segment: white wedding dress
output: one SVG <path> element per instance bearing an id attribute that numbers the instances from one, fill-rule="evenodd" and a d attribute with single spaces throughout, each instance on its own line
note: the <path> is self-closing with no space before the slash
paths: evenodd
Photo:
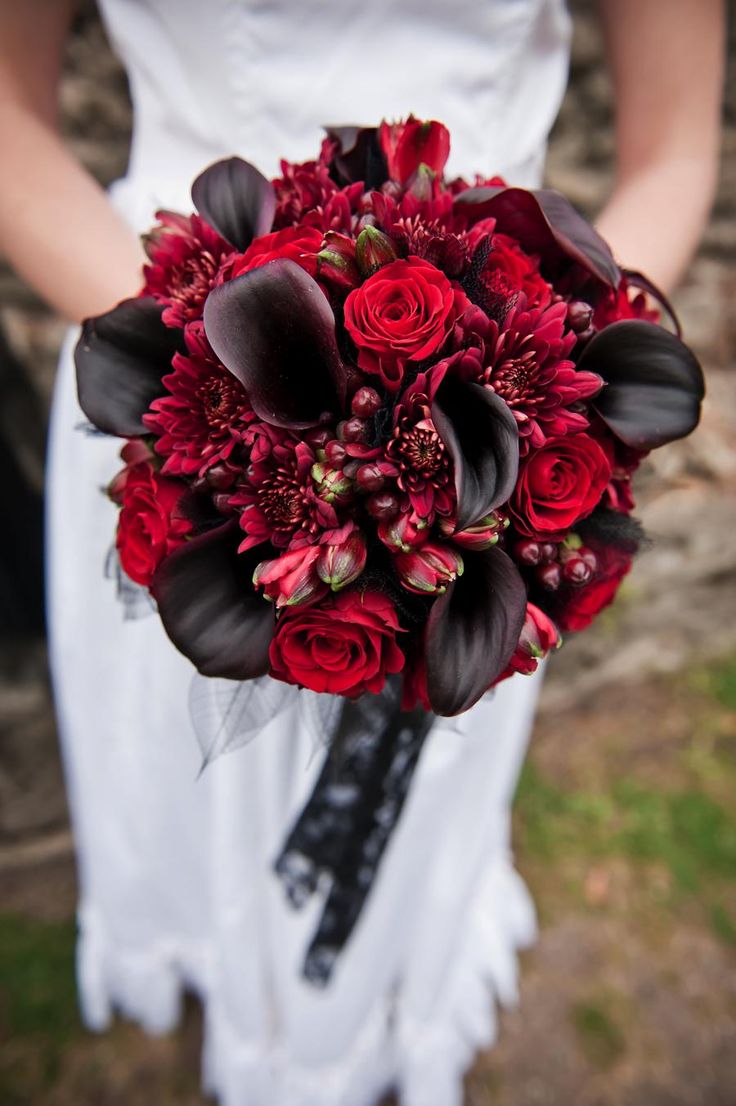
<path id="1" fill-rule="evenodd" d="M 201 996 L 205 1011 L 204 1082 L 224 1106 L 373 1106 L 388 1087 L 397 1087 L 403 1106 L 457 1106 L 462 1100 L 462 1076 L 477 1050 L 494 1039 L 495 1000 L 514 1001 L 517 949 L 534 938 L 533 907 L 510 859 L 509 810 L 534 711 L 539 678 L 514 677 L 459 720 L 437 723 L 425 746 L 406 806 L 358 925 L 325 991 L 306 984 L 300 970 L 321 903 L 293 911 L 271 866 L 319 771 L 322 756 L 296 706 L 270 723 L 249 745 L 219 759 L 198 778 L 199 753 L 186 705 L 192 668 L 167 640 L 156 616 L 127 621 L 104 567 L 117 512 L 100 491 L 118 468 L 116 440 L 85 435 L 73 385 L 72 333 L 62 354 L 50 439 L 49 572 L 53 670 L 80 872 L 78 979 L 85 1022 L 102 1030 L 116 1009 L 153 1032 L 169 1031 L 177 1022 L 181 990 L 188 986 Z M 113 188 L 114 202 L 140 231 L 150 225 L 157 206 L 189 211 L 188 184 L 208 162 L 236 152 L 274 176 L 280 157 L 305 160 L 318 150 L 322 124 L 369 123 L 410 113 L 447 122 L 453 138 L 450 173 L 501 173 L 511 182 L 532 186 L 539 180 L 546 138 L 562 97 L 567 75 L 569 21 L 560 0 L 102 0 L 111 40 L 129 70 L 136 124 L 128 175 Z"/>

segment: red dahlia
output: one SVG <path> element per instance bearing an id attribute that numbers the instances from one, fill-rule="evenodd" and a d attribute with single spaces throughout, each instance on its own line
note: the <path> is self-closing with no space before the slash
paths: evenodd
<path id="1" fill-rule="evenodd" d="M 315 451 L 309 443 L 291 432 L 263 423 L 257 423 L 246 434 L 246 444 L 251 447 L 251 461 L 238 488 L 229 501 L 232 507 L 241 508 L 240 525 L 247 536 L 238 548 L 240 552 L 266 541 L 281 549 L 296 549 L 315 542 L 322 531 L 336 529 L 340 524 L 335 506 L 336 497 L 316 484 L 311 472 L 317 465 Z"/>
<path id="2" fill-rule="evenodd" d="M 186 323 L 201 317 L 205 299 L 213 286 L 222 261 L 232 251 L 232 247 L 198 215 L 185 216 L 160 210 L 157 215 L 160 225 L 148 235 L 144 246 L 151 263 L 144 267 L 145 283 L 142 294 L 151 296 L 166 306 L 161 317 L 166 325 L 183 327 Z"/>
<path id="3" fill-rule="evenodd" d="M 201 322 L 188 324 L 184 332 L 188 354 L 175 354 L 172 362 L 173 372 L 163 377 L 162 382 L 169 394 L 153 401 L 150 413 L 143 416 L 145 426 L 157 436 L 155 451 L 166 458 L 162 468 L 162 473 L 176 475 L 201 475 L 218 462 L 226 461 L 240 442 L 246 428 L 255 418 L 243 386 L 219 361 L 209 346 Z"/>
<path id="4" fill-rule="evenodd" d="M 473 346 L 461 355 L 464 374 L 473 374 L 480 383 L 488 384 L 508 404 L 518 422 L 520 454 L 525 455 L 531 449 L 539 448 L 550 438 L 586 429 L 589 421 L 582 412 L 575 409 L 581 400 L 587 400 L 601 389 L 602 381 L 598 374 L 577 370 L 569 355 L 577 339 L 575 334 L 564 330 L 567 307 L 562 301 L 548 307 L 528 308 L 525 296 L 521 294 L 502 326 L 475 311 L 466 316 Z M 471 370 L 471 356 L 476 359 L 477 367 Z"/>
<path id="5" fill-rule="evenodd" d="M 431 417 L 432 372 L 419 374 L 396 408 L 393 434 L 385 448 L 385 459 L 397 469 L 396 484 L 409 498 L 414 518 L 430 525 L 436 516 L 453 516 L 456 505 L 451 459 Z"/>

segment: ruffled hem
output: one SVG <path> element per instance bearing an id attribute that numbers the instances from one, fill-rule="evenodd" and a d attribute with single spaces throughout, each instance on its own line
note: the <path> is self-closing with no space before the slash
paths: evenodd
<path id="1" fill-rule="evenodd" d="M 338 1063 L 309 1066 L 295 1063 L 281 1047 L 244 1039 L 224 1010 L 214 985 L 215 949 L 207 944 L 163 940 L 141 951 L 122 948 L 112 940 L 99 913 L 88 903 L 80 906 L 77 969 L 82 1015 L 87 1028 L 103 1032 L 110 1024 L 114 1009 L 152 1034 L 165 1034 L 175 1029 L 180 1017 L 182 992 L 187 988 L 199 996 L 205 1013 L 202 1064 L 203 1087 L 223 1106 L 375 1106 L 389 1089 L 397 1090 L 402 1106 L 462 1106 L 462 1080 L 478 1051 L 493 1045 L 497 1030 L 496 1001 L 507 1006 L 517 1002 L 517 951 L 531 944 L 537 935 L 534 908 L 525 885 L 506 857 L 497 857 L 485 871 L 431 1011 L 420 1016 L 402 1000 L 401 988 L 387 995 L 372 1009 L 351 1049 Z"/>

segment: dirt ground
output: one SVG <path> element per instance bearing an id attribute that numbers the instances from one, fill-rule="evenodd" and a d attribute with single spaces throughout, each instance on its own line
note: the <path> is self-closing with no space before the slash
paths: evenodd
<path id="1" fill-rule="evenodd" d="M 467 1079 L 466 1106 L 732 1106 L 736 1103 L 736 385 L 733 362 L 736 345 L 736 88 L 730 71 L 721 187 L 704 244 L 676 301 L 685 332 L 706 367 L 710 390 L 702 426 L 691 440 L 659 452 L 639 479 L 640 516 L 652 538 L 615 607 L 585 636 L 569 642 L 552 663 L 515 810 L 515 849 L 539 910 L 540 940 L 522 959 L 520 1006 L 501 1015 L 498 1045 L 480 1058 Z M 204 1106 L 199 1086 L 200 1011 L 190 999 L 179 1033 L 156 1040 L 121 1022 L 102 1037 L 85 1032 L 78 1021 L 73 976 L 75 871 L 42 639 L 30 633 L 0 647 L 0 1087 L 1 1106 Z M 570 90 L 551 141 L 548 179 L 588 212 L 598 210 L 610 185 L 611 107 L 592 4 L 578 3 Z M 42 433 L 62 326 L 17 279 L 0 269 L 0 328 L 18 371 L 0 405 L 0 426 L 15 443 L 15 455 L 32 489 L 42 487 Z M 122 172 L 130 124 L 125 84 L 93 15 L 86 15 L 70 45 L 63 95 L 65 126 L 75 148 L 104 183 Z"/>

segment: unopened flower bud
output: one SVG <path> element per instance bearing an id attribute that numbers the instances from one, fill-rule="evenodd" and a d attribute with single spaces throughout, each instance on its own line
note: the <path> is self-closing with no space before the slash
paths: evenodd
<path id="1" fill-rule="evenodd" d="M 232 487 L 235 482 L 238 473 L 230 466 L 222 464 L 217 464 L 210 468 L 206 474 L 206 479 L 209 486 L 214 489 L 219 490 L 226 490 Z"/>
<path id="2" fill-rule="evenodd" d="M 323 247 L 317 255 L 317 270 L 318 276 L 338 286 L 352 289 L 360 284 L 360 275 L 356 262 L 356 252 L 355 243 L 352 238 L 334 231 L 328 231 L 325 235 Z"/>
<path id="3" fill-rule="evenodd" d="M 489 548 L 497 543 L 500 535 L 508 524 L 508 520 L 504 518 L 496 512 L 491 512 L 470 526 L 460 531 L 455 530 L 455 525 L 453 520 L 443 517 L 439 519 L 439 528 L 442 534 L 456 544 L 466 549 L 481 550 Z"/>
<path id="4" fill-rule="evenodd" d="M 381 397 L 375 389 L 369 386 L 362 386 L 355 393 L 352 398 L 351 405 L 351 410 L 353 415 L 363 418 L 368 418 L 376 414 L 382 405 Z"/>
<path id="5" fill-rule="evenodd" d="M 365 568 L 367 553 L 365 538 L 357 529 L 342 542 L 335 544 L 327 544 L 321 547 L 316 566 L 318 577 L 333 590 L 337 591 L 355 581 Z"/>
<path id="6" fill-rule="evenodd" d="M 355 244 L 355 253 L 358 269 L 363 277 L 367 278 L 383 266 L 397 259 L 397 252 L 390 238 L 385 233 L 374 226 L 366 225 L 360 233 Z"/>
<path id="7" fill-rule="evenodd" d="M 463 572 L 463 561 L 459 553 L 450 546 L 428 541 L 420 547 L 407 553 L 400 553 L 394 559 L 394 564 L 402 585 L 409 590 L 421 594 L 442 594 L 446 591 L 448 584 Z"/>
<path id="8" fill-rule="evenodd" d="M 591 571 L 591 573 L 595 573 L 598 568 L 598 558 L 593 550 L 585 546 L 581 546 L 578 550 L 578 556 L 587 564 Z"/>
<path id="9" fill-rule="evenodd" d="M 253 583 L 256 588 L 263 587 L 265 596 L 276 603 L 277 608 L 299 605 L 323 596 L 327 590 L 315 571 L 315 562 L 319 559 L 320 551 L 318 546 L 309 546 L 298 550 L 285 553 L 276 559 L 263 561 L 258 564 L 253 575 Z"/>
<path id="10" fill-rule="evenodd" d="M 558 544 L 551 542 L 545 542 L 540 544 L 540 564 L 549 564 L 557 560 L 558 552 Z"/>
<path id="11" fill-rule="evenodd" d="M 421 202 L 431 200 L 434 194 L 436 174 L 431 168 L 424 163 L 421 163 L 412 178 L 407 191 Z"/>
<path id="12" fill-rule="evenodd" d="M 353 490 L 353 483 L 342 470 L 333 468 L 325 463 L 316 462 L 311 469 L 311 476 L 317 487 L 318 493 L 327 503 L 344 502 L 349 498 Z"/>
<path id="13" fill-rule="evenodd" d="M 380 539 L 393 553 L 407 553 L 426 539 L 426 524 L 413 521 L 411 515 L 407 512 L 402 512 L 385 521 L 380 522 L 378 529 L 378 535 Z"/>

